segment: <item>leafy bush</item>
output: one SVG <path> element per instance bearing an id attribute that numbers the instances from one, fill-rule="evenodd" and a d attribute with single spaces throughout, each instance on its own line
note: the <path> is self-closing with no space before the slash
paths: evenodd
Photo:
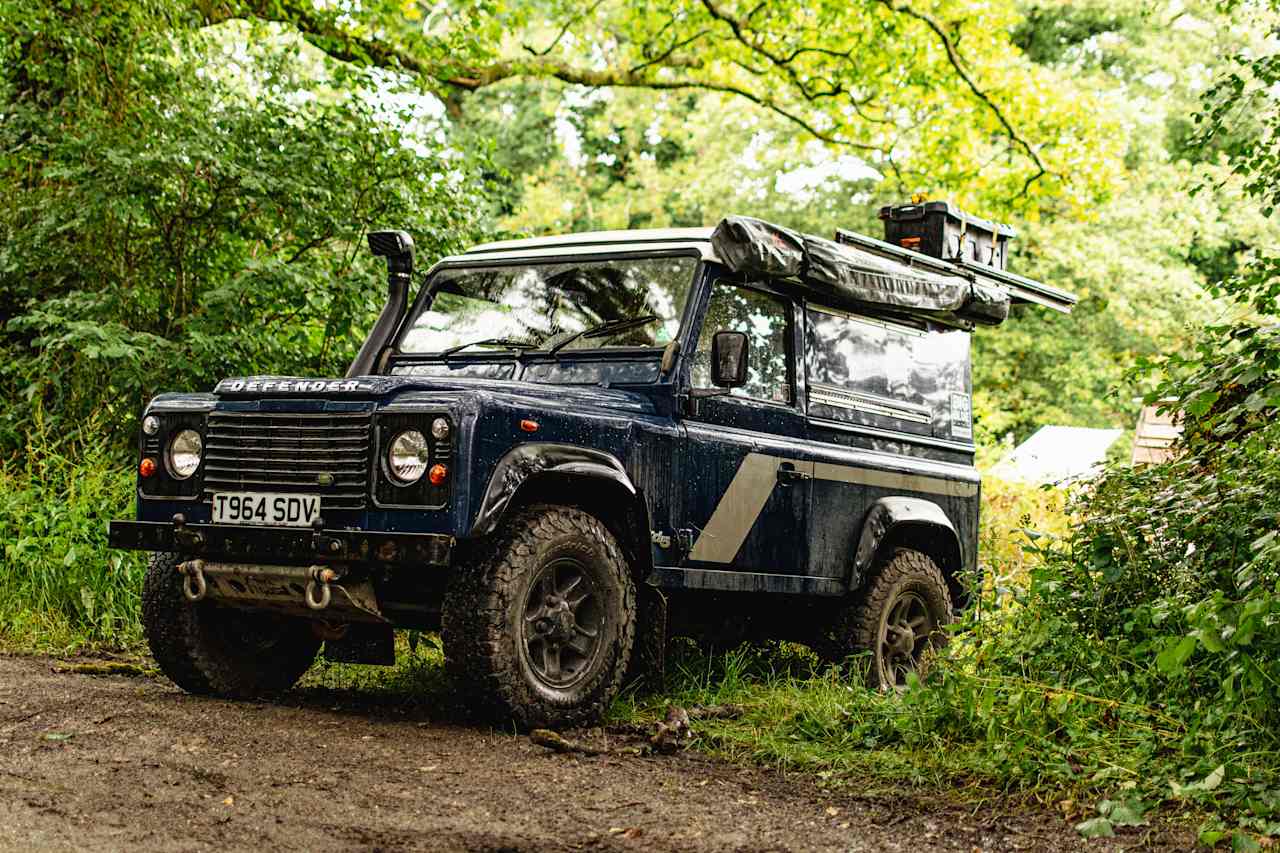
<path id="1" fill-rule="evenodd" d="M 1044 535 L 1063 535 L 1069 526 L 1065 510 L 1066 494 L 1062 489 L 1008 481 L 984 475 L 981 492 L 982 500 L 980 520 L 979 559 L 991 582 L 1001 586 L 1013 582 L 1025 583 L 1030 566 L 1036 561 L 1035 542 Z"/>
<path id="2" fill-rule="evenodd" d="M 133 501 L 134 477 L 100 442 L 53 442 L 39 417 L 21 461 L 0 463 L 0 604 L 0 645 L 63 652 L 88 643 L 115 647 L 136 645 L 141 639 L 138 611 L 144 560 L 140 553 L 107 550 L 107 520 L 126 515 Z"/>

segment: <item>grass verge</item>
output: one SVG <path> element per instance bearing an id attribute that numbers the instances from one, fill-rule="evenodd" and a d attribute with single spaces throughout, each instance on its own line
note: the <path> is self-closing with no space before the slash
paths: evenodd
<path id="1" fill-rule="evenodd" d="M 136 648 L 140 643 L 139 601 L 145 561 L 140 553 L 107 549 L 107 521 L 131 515 L 135 481 L 122 463 L 95 444 L 86 442 L 55 444 L 41 429 L 31 434 L 25 454 L 0 464 L 0 645 L 8 649 L 64 654 L 88 648 Z"/>

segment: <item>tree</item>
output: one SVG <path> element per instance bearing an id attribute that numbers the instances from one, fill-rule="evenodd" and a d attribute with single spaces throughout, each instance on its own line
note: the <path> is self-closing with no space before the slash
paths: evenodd
<path id="1" fill-rule="evenodd" d="M 392 223 L 413 231 L 425 259 L 455 250 L 476 236 L 484 200 L 475 164 L 422 130 L 420 117 L 395 107 L 395 92 L 368 74 L 338 67 L 281 29 L 236 23 L 200 32 L 180 29 L 181 8 L 118 1 L 98 6 L 72 0 L 58 8 L 0 5 L 0 42 L 6 55 L 0 93 L 0 302 L 6 313 L 0 355 L 0 447 L 18 447 L 33 418 L 47 412 L 65 432 L 104 430 L 122 442 L 147 396 L 163 387 L 207 388 L 222 375 L 251 372 L 332 374 L 345 368 L 382 300 L 384 274 L 362 244 L 365 231 Z M 256 48 L 228 52 L 251 36 Z"/>
<path id="2" fill-rule="evenodd" d="M 907 189 L 946 190 L 961 201 L 1001 205 L 1004 210 L 1037 210 L 1044 205 L 1079 210 L 1106 190 L 1115 136 L 1102 103 L 1068 76 L 1029 61 L 1010 38 L 1018 17 L 1013 2 L 866 0 L 855 2 L 796 0 L 752 4 L 721 0 L 599 0 L 587 6 L 562 0 L 513 6 L 476 2 L 437 7 L 424 17 L 420 5 L 388 0 L 353 7 L 320 7 L 307 0 L 200 1 L 197 8 L 207 22 L 246 17 L 288 22 L 334 58 L 404 71 L 460 111 L 466 95 L 514 79 L 550 79 L 591 88 L 723 93 L 776 114 L 836 150 L 855 151 Z"/>

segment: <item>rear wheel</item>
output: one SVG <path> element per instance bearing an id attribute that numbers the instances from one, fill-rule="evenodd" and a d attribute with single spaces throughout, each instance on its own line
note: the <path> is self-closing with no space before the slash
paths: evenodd
<path id="1" fill-rule="evenodd" d="M 189 693 L 249 697 L 281 692 L 291 687 L 313 663 L 321 642 L 304 620 L 219 607 L 208 600 L 193 604 L 182 593 L 182 575 L 176 570 L 181 558 L 175 553 L 160 552 L 152 554 L 144 583 L 142 610 L 144 633 L 160 670 L 181 688 Z"/>
<path id="2" fill-rule="evenodd" d="M 570 726 L 598 720 L 619 691 L 631 654 L 634 632 L 636 594 L 629 567 L 615 538 L 598 519 L 577 508 L 539 505 L 522 510 L 509 519 L 468 565 L 458 567 L 446 593 L 442 618 L 442 633 L 448 669 L 474 702 L 483 709 L 527 726 Z"/>
<path id="3" fill-rule="evenodd" d="M 853 654 L 870 653 L 868 681 L 871 686 L 888 689 L 904 685 L 909 674 L 922 671 L 927 666 L 929 653 L 945 644 L 944 628 L 952 619 L 952 604 L 948 587 L 940 569 L 930 557 L 918 551 L 902 548 L 893 551 L 881 564 L 861 596 L 841 607 L 818 643 L 819 654 L 835 663 Z"/>

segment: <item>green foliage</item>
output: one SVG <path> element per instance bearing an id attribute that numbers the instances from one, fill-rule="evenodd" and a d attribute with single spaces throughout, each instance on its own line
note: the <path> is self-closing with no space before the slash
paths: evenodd
<path id="1" fill-rule="evenodd" d="M 998 585 L 1018 584 L 1025 585 L 1031 566 L 1038 562 L 1036 541 L 1045 536 L 1063 536 L 1069 528 L 1069 520 L 1064 510 L 1067 494 L 1061 489 L 1000 480 L 985 474 L 982 481 L 979 544 L 980 561 L 990 576 L 990 581 Z"/>
<path id="2" fill-rule="evenodd" d="M 250 372 L 330 374 L 342 373 L 381 303 L 383 274 L 361 243 L 366 230 L 391 224 L 413 231 L 424 261 L 457 248 L 477 233 L 482 188 L 468 159 L 436 142 L 422 116 L 398 104 L 395 81 L 333 67 L 297 40 L 268 29 L 232 25 L 212 31 L 162 33 L 149 9 L 124 1 L 102 8 L 72 2 L 58 15 L 0 18 L 5 43 L 25 56 L 2 77 L 0 191 L 0 301 L 10 318 L 0 334 L 0 390 L 12 404 L 0 408 L 0 448 L 19 448 L 34 405 L 41 404 L 59 428 L 76 429 L 92 421 L 122 446 L 145 399 L 162 388 L 207 388 L 221 376 Z M 232 50 L 247 35 L 255 47 Z"/>
<path id="3" fill-rule="evenodd" d="M 1013 29 L 1012 40 L 1032 61 L 1043 64 L 1055 64 L 1067 62 L 1087 63 L 1105 69 L 1123 68 L 1128 65 L 1125 53 L 1107 50 L 1100 38 L 1122 33 L 1125 38 L 1144 38 L 1146 10 L 1139 6 L 1088 0 L 1069 4 L 1051 3 L 1032 3 L 1023 8 L 1024 19 Z"/>
<path id="4" fill-rule="evenodd" d="M 425 18 L 417 5 L 385 0 L 350 9 L 247 0 L 205 8 L 210 21 L 240 14 L 290 22 L 334 56 L 413 71 L 460 107 L 466 94 L 507 80 L 554 79 L 591 88 L 721 93 L 733 96 L 731 110 L 768 111 L 829 148 L 865 156 L 915 189 L 949 188 L 966 202 L 983 201 L 1029 210 L 1066 205 L 1077 211 L 1107 193 L 1117 136 L 1109 114 L 1090 88 L 1051 67 L 1030 61 L 1009 37 L 1020 16 L 1011 0 L 947 0 L 924 7 L 885 0 L 748 3 L 672 0 L 638 5 L 626 2 L 515 4 L 467 3 L 435 8 Z"/>
<path id="5" fill-rule="evenodd" d="M 134 496 L 134 477 L 98 440 L 56 441 L 41 418 L 37 417 L 21 462 L 0 463 L 0 578 L 0 646 L 65 653 L 86 644 L 117 647 L 137 644 L 141 638 L 138 611 L 145 560 L 138 552 L 108 551 L 106 543 L 107 521 L 129 512 Z"/>

